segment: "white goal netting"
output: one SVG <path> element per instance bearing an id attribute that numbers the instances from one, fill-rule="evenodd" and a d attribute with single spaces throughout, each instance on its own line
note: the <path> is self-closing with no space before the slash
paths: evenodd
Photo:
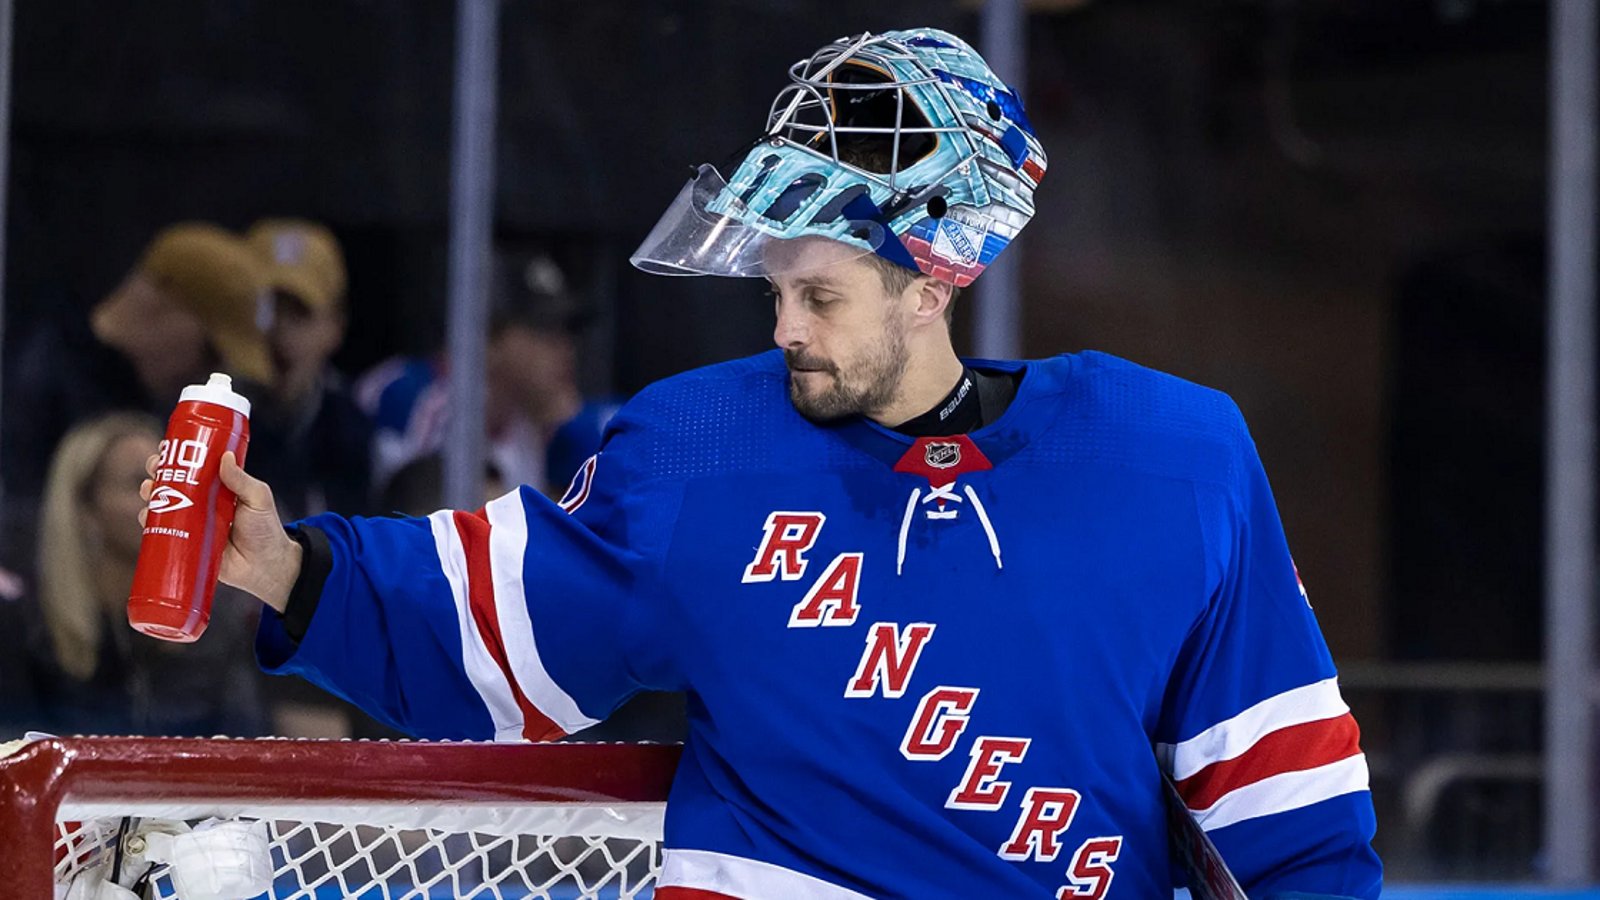
<path id="1" fill-rule="evenodd" d="M 138 890 L 134 895 L 159 900 L 213 900 L 206 891 L 192 898 L 184 883 L 209 877 L 209 870 L 238 868 L 232 855 L 194 854 L 178 859 L 151 860 L 154 834 L 178 838 L 215 823 L 258 823 L 265 836 L 263 865 L 270 869 L 270 887 L 252 896 L 268 900 L 439 900 L 443 898 L 586 900 L 624 900 L 650 897 L 660 862 L 660 809 L 640 807 L 524 809 L 507 818 L 504 810 L 489 811 L 476 822 L 456 810 L 362 808 L 279 810 L 189 810 L 179 819 L 152 809 L 158 815 L 84 816 L 84 811 L 65 810 L 57 824 L 55 882 L 60 887 L 110 880 Z M 445 827 L 419 825 L 429 819 L 442 819 Z"/>
<path id="2" fill-rule="evenodd" d="M 676 758 L 675 748 L 584 745 L 508 746 L 289 742 L 72 739 L 52 741 L 10 759 L 0 758 L 0 840 L 24 843 L 42 827 L 52 830 L 48 873 L 58 900 L 439 900 L 450 897 L 477 900 L 624 900 L 651 897 L 660 865 L 665 793 Z M 0 879 L 42 885 L 45 872 L 0 859 Z"/>

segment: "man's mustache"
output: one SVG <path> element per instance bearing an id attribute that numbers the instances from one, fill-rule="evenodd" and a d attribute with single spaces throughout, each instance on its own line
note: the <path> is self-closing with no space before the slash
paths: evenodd
<path id="1" fill-rule="evenodd" d="M 798 370 L 825 372 L 830 373 L 834 372 L 834 367 L 826 361 L 819 358 L 804 355 L 799 352 L 786 349 L 783 351 L 786 364 L 791 371 Z"/>

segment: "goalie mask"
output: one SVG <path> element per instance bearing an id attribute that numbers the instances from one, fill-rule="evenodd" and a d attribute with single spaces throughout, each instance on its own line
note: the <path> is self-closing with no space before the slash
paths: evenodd
<path id="1" fill-rule="evenodd" d="M 972 282 L 1034 215 L 1033 194 L 1046 169 L 1046 158 L 1018 98 L 967 43 L 941 30 L 917 29 L 839 39 L 790 67 L 790 82 L 772 103 L 766 134 L 723 167 L 701 166 L 632 256 L 630 262 L 646 272 L 681 275 L 771 276 L 871 254 L 962 288 Z"/>

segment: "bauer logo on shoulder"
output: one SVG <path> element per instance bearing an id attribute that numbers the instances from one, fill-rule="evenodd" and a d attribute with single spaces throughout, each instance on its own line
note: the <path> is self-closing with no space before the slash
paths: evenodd
<path id="1" fill-rule="evenodd" d="M 207 627 L 222 554 L 226 548 L 235 509 L 235 495 L 221 483 L 219 467 L 224 452 L 233 451 L 242 466 L 249 438 L 250 401 L 234 391 L 228 375 L 215 373 L 204 384 L 185 387 L 158 449 L 158 461 L 128 607 L 129 625 L 146 635 L 186 643 L 197 639 Z"/>

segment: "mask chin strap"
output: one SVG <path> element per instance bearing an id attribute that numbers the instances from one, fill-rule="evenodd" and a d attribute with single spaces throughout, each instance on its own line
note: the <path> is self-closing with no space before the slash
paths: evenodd
<path id="1" fill-rule="evenodd" d="M 889 219 L 871 198 L 869 193 L 863 192 L 851 200 L 842 210 L 842 215 L 850 221 L 875 223 L 882 231 L 882 237 L 875 249 L 876 255 L 916 273 L 921 271 L 915 259 L 892 229 Z"/>

